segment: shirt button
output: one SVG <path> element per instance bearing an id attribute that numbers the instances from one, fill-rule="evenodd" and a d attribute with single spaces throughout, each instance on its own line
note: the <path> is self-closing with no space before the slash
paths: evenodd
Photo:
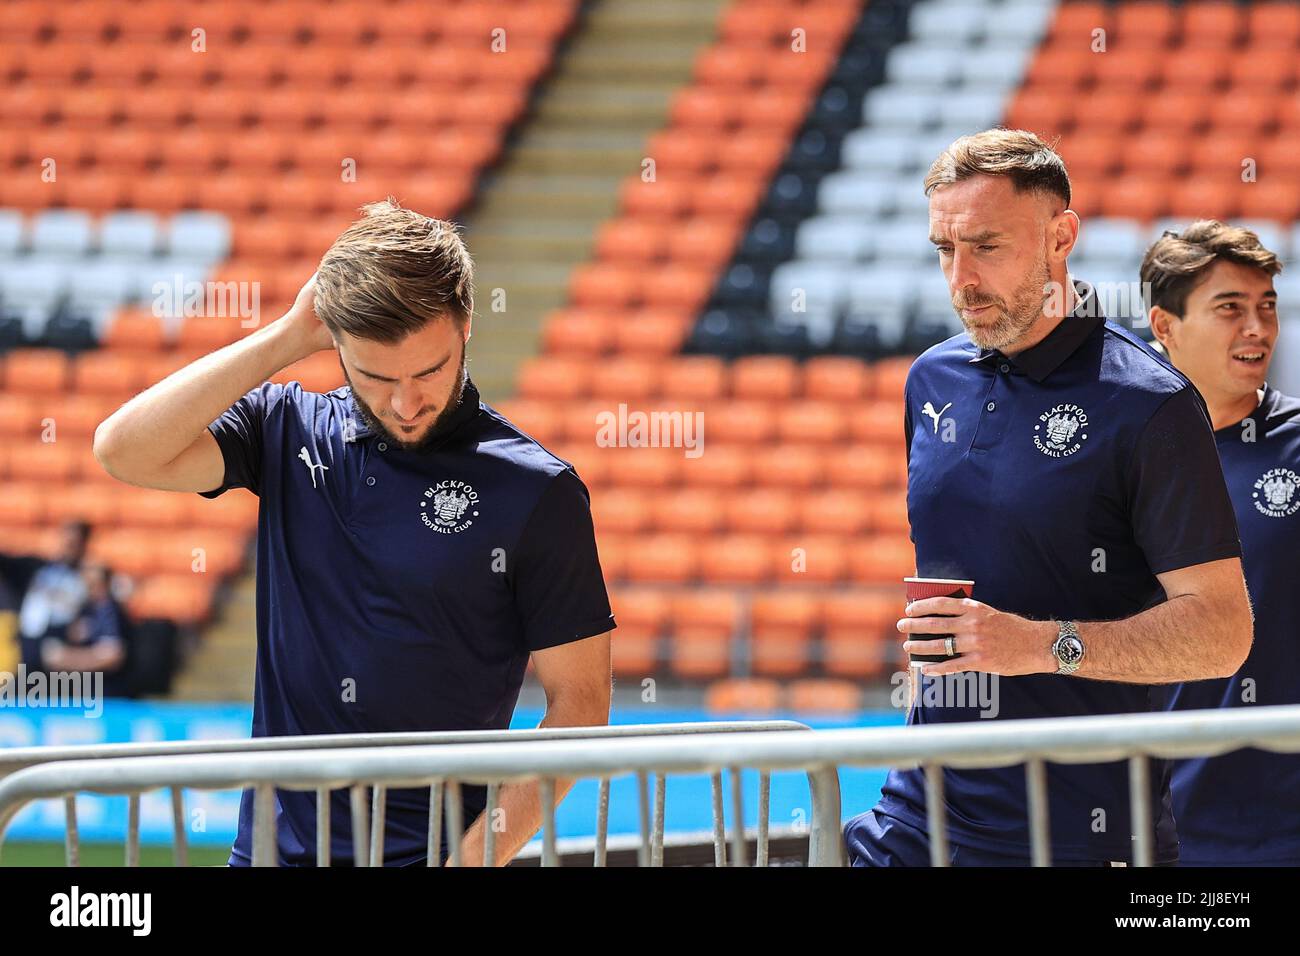
<path id="1" fill-rule="evenodd" d="M 388 445 L 384 442 L 379 442 L 377 446 L 378 450 L 382 452 L 387 450 Z"/>
<path id="2" fill-rule="evenodd" d="M 374 486 L 376 479 L 372 476 L 366 478 L 366 484 L 369 486 Z"/>
<path id="3" fill-rule="evenodd" d="M 1000 371 L 1004 373 L 1009 372 L 1009 364 L 1004 363 L 999 366 Z"/>
<path id="4" fill-rule="evenodd" d="M 986 410 L 990 412 L 994 411 L 996 406 L 994 402 L 991 401 L 986 404 Z"/>

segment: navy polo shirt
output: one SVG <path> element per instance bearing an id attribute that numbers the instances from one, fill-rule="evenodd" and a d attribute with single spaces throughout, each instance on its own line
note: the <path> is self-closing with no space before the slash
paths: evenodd
<path id="1" fill-rule="evenodd" d="M 1169 685 L 1160 689 L 1171 710 L 1300 704 L 1300 642 L 1297 638 L 1300 598 L 1296 566 L 1300 553 L 1300 402 L 1266 386 L 1261 403 L 1247 419 L 1214 432 L 1240 531 L 1245 575 L 1254 610 L 1256 639 L 1243 666 L 1233 677 Z M 1174 761 L 1172 787 L 1182 863 L 1194 865 L 1300 864 L 1300 754 L 1278 754 L 1250 748 L 1215 757 Z"/>
<path id="2" fill-rule="evenodd" d="M 1112 620 L 1130 617 L 1166 599 L 1155 574 L 1240 555 L 1238 536 L 1204 403 L 1190 382 L 1132 334 L 1103 318 L 1091 285 L 1076 281 L 1077 305 L 1040 343 L 1013 358 L 975 347 L 964 333 L 930 348 L 912 364 L 905 387 L 909 517 L 919 576 L 974 580 L 973 598 L 998 609 L 1033 619 Z M 909 724 L 1142 712 L 1154 709 L 1152 686 L 1050 674 L 1000 677 L 970 673 L 921 679 Z M 1052 853 L 1061 861 L 1120 861 L 1132 858 L 1127 763 L 1047 766 Z M 985 770 L 944 770 L 949 832 L 953 843 L 995 851 L 1030 854 L 1024 766 Z M 924 779 L 920 770 L 892 770 L 877 809 L 915 826 L 925 827 Z M 1152 761 L 1152 804 L 1158 814 L 1156 862 L 1174 861 L 1178 848 L 1170 809 L 1168 761 Z M 987 680 L 997 707 L 980 707 L 976 695 L 962 695 L 955 681 Z"/>
<path id="3" fill-rule="evenodd" d="M 247 487 L 260 497 L 257 548 L 257 662 L 252 736 L 378 732 L 505 729 L 510 722 L 530 653 L 607 632 L 615 627 L 597 555 L 587 490 L 571 465 L 551 454 L 486 404 L 468 379 L 462 400 L 428 449 L 404 451 L 367 427 L 347 386 L 322 395 L 304 390 L 299 383 L 265 384 L 250 391 L 209 427 L 225 458 L 224 484 L 202 495 L 215 498 L 230 487 Z M 395 866 L 425 860 L 428 788 L 388 791 L 385 863 Z M 279 848 L 282 866 L 315 863 L 315 794 L 277 790 Z M 332 804 L 332 857 L 341 862 L 352 859 L 348 795 L 336 790 Z M 231 865 L 247 865 L 251 861 L 252 791 L 245 791 Z M 486 804 L 485 787 L 463 787 L 466 827 Z"/>

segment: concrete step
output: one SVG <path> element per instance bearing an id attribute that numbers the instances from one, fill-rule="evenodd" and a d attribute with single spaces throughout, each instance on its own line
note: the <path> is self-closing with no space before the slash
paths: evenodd
<path id="1" fill-rule="evenodd" d="M 567 267 L 574 261 L 587 258 L 593 245 L 591 236 L 568 237 L 564 236 L 542 237 L 511 237 L 499 236 L 479 236 L 472 246 L 476 259 L 507 261 L 525 261 L 553 263 Z"/>
<path id="2" fill-rule="evenodd" d="M 512 168 L 530 174 L 584 173 L 594 177 L 637 169 L 645 155 L 643 142 L 635 147 L 620 150 L 604 149 L 589 149 L 522 147 L 516 150 L 512 159 Z"/>

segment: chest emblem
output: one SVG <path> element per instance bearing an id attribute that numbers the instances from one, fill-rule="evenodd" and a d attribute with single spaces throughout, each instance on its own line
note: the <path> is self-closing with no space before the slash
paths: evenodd
<path id="1" fill-rule="evenodd" d="M 1279 467 L 1267 471 L 1254 483 L 1253 502 L 1258 511 L 1267 516 L 1280 518 L 1294 514 L 1300 507 L 1300 476 L 1293 470 Z"/>
<path id="2" fill-rule="evenodd" d="M 471 527 L 479 512 L 481 504 L 479 495 L 471 485 L 461 481 L 448 479 L 426 489 L 422 496 L 420 504 L 420 520 L 431 530 L 445 534 L 459 533 Z"/>
<path id="3" fill-rule="evenodd" d="M 1034 444 L 1043 454 L 1053 458 L 1067 457 L 1078 452 L 1087 438 L 1088 416 L 1080 406 L 1070 403 L 1061 403 L 1040 415 L 1034 427 Z"/>
<path id="4" fill-rule="evenodd" d="M 926 401 L 921 409 L 922 413 L 933 420 L 933 430 L 936 435 L 940 423 L 941 415 L 953 404 L 949 402 L 936 412 L 931 402 Z"/>
<path id="5" fill-rule="evenodd" d="M 322 470 L 322 481 L 324 477 L 323 472 L 330 467 L 320 463 L 312 463 L 307 447 L 302 446 L 298 455 L 299 460 L 303 461 L 308 467 L 314 489 L 317 487 L 316 476 L 316 469 Z"/>

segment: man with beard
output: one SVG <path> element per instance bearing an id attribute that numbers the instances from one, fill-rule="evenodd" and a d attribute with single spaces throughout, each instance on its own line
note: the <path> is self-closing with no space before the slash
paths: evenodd
<path id="1" fill-rule="evenodd" d="M 97 428 L 94 451 L 109 474 L 133 484 L 216 497 L 231 487 L 247 487 L 260 497 L 257 567 L 258 649 L 253 736 L 373 732 L 501 729 L 508 728 L 530 656 L 547 699 L 544 727 L 604 725 L 608 720 L 611 686 L 609 635 L 613 621 L 597 555 L 587 492 L 577 473 L 482 402 L 465 369 L 473 309 L 472 262 L 455 227 L 387 202 L 374 203 L 336 240 L 286 315 L 240 341 L 200 359 L 130 401 Z M 464 863 L 482 863 L 486 825 L 497 827 L 495 864 L 507 862 L 539 828 L 542 814 L 538 785 L 511 781 L 499 790 L 499 816 L 486 821 L 484 787 L 464 787 Z M 426 863 L 428 787 L 387 792 L 385 865 Z M 280 865 L 316 865 L 314 793 L 275 791 Z M 322 395 L 265 380 L 306 355 L 336 347 L 348 385 Z M 331 863 L 353 863 L 347 791 L 339 790 L 331 801 Z M 231 865 L 250 865 L 252 838 L 252 791 L 245 791 Z M 572 783 L 561 779 L 554 790 L 558 801 Z"/>
<path id="2" fill-rule="evenodd" d="M 925 178 L 932 241 L 965 332 L 933 347 L 914 362 L 905 385 L 909 515 L 918 576 L 974 580 L 971 598 L 934 597 L 913 602 L 898 625 L 909 652 L 950 658 L 922 666 L 909 725 L 1152 711 L 1152 685 L 1232 675 L 1252 645 L 1252 618 L 1243 580 L 1237 530 L 1204 404 L 1190 382 L 1136 338 L 1101 315 L 1094 288 L 1070 278 L 1065 263 L 1080 230 L 1063 161 L 1032 132 L 996 129 L 958 139 L 936 159 Z M 1168 761 L 1151 761 L 1152 821 L 1131 821 L 1127 763 L 1047 766 L 1051 855 L 1059 865 L 1102 866 L 1131 862 L 1134 825 L 1154 826 L 1156 863 L 1173 864 L 1179 851 L 1170 806 Z M 1026 784 L 1022 766 L 943 772 L 949 864 L 1026 866 L 1030 861 Z M 876 808 L 848 822 L 844 834 L 853 865 L 927 865 L 932 859 L 922 770 L 892 770 Z M 988 695 L 958 694 L 942 685 L 966 678 L 991 682 L 998 706 L 986 712 L 964 702 Z M 926 403 L 944 414 L 922 415 Z"/>

